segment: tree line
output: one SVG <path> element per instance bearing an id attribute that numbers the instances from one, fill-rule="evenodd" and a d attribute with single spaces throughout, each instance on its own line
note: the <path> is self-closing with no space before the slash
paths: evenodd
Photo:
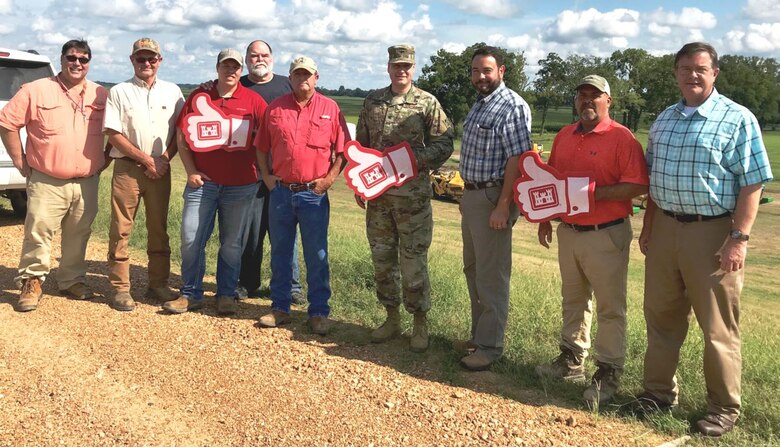
<path id="1" fill-rule="evenodd" d="M 538 62 L 539 68 L 532 82 L 525 73 L 527 63 L 524 53 L 516 53 L 500 48 L 504 56 L 505 73 L 504 82 L 511 89 L 519 93 L 538 113 L 539 128 L 544 132 L 547 113 L 551 108 L 573 107 L 574 89 L 579 79 L 588 74 L 599 74 L 610 82 L 612 100 L 611 112 L 614 118 L 634 131 L 651 120 L 663 110 L 681 98 L 673 73 L 674 54 L 655 56 L 643 49 L 633 48 L 616 51 L 606 58 L 587 55 L 569 55 L 564 58 L 553 51 Z M 720 73 L 715 84 L 718 91 L 750 109 L 756 116 L 762 128 L 774 127 L 780 124 L 780 67 L 775 59 L 732 55 L 724 55 L 719 58 Z M 470 60 L 475 49 L 486 44 L 476 43 L 458 54 L 440 49 L 422 69 L 417 85 L 435 95 L 457 127 L 462 123 L 475 97 L 470 78 Z"/>

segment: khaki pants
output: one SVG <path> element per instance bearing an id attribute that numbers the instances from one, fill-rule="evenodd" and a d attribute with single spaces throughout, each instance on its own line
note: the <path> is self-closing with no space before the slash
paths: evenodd
<path id="1" fill-rule="evenodd" d="M 595 294 L 597 308 L 598 330 L 595 339 L 595 361 L 619 369 L 623 369 L 626 350 L 626 302 L 627 274 L 632 231 L 628 218 L 624 223 L 601 230 L 578 232 L 562 223 L 557 229 L 559 266 L 561 274 L 562 314 L 561 345 L 584 357 L 591 345 L 590 334 L 592 318 L 592 301 Z"/>
<path id="2" fill-rule="evenodd" d="M 727 416 L 735 419 L 739 414 L 741 403 L 741 343 L 739 327 L 739 300 L 744 280 L 744 269 L 724 274 L 719 268 L 719 260 L 715 255 L 728 236 L 732 220 L 728 217 L 701 222 L 681 223 L 663 214 L 659 208 L 654 217 L 646 264 L 644 312 L 647 324 L 648 348 L 645 356 L 644 389 L 656 397 L 670 403 L 676 403 L 679 391 L 675 375 L 681 347 L 687 334 L 692 309 L 703 332 L 704 344 L 703 370 L 707 389 L 708 412 Z"/>
<path id="3" fill-rule="evenodd" d="M 484 189 L 465 191 L 461 204 L 464 271 L 470 296 L 472 323 L 471 331 L 472 341 L 489 357 L 493 360 L 500 358 L 503 353 L 505 332 L 508 314 L 510 281 L 512 266 L 512 229 L 517 217 L 517 210 L 514 204 L 510 204 L 510 221 L 508 227 L 502 230 L 494 230 L 489 227 L 489 217 L 496 204 L 502 187 L 492 187 Z"/>
<path id="4" fill-rule="evenodd" d="M 60 290 L 66 289 L 77 283 L 85 283 L 87 266 L 85 260 L 86 247 L 91 233 L 91 225 L 97 213 L 99 176 L 61 180 L 33 170 L 28 181 L 27 190 L 28 198 L 24 240 L 16 284 L 20 287 L 26 278 L 37 277 L 44 281 L 50 270 L 52 240 L 57 231 L 62 231 L 61 242 L 61 256 L 57 276 L 57 282 Z"/>
<path id="5" fill-rule="evenodd" d="M 144 203 L 146 219 L 149 287 L 167 287 L 170 274 L 170 250 L 167 230 L 168 210 L 171 187 L 170 171 L 160 179 L 150 179 L 144 173 L 144 168 L 138 166 L 134 161 L 127 159 L 115 159 L 112 183 L 112 209 L 109 236 L 108 262 L 109 266 L 109 279 L 115 291 L 130 291 L 130 268 L 128 244 L 141 199 Z"/>

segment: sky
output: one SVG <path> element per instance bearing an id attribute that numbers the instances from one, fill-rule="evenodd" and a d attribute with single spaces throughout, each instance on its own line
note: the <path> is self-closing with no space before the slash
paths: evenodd
<path id="1" fill-rule="evenodd" d="M 622 1 L 440 0 L 421 2 L 401 0 L 81 0 L 52 1 L 38 0 L 0 0 L 0 48 L 33 49 L 50 57 L 58 70 L 61 45 L 71 38 L 87 38 L 94 53 L 88 78 L 98 81 L 120 82 L 133 76 L 129 56 L 133 40 L 148 36 L 160 41 L 164 57 L 158 77 L 177 83 L 197 83 L 215 77 L 216 56 L 222 48 L 233 47 L 244 53 L 247 43 L 258 38 L 270 43 L 274 52 L 276 73 L 286 74 L 291 60 L 300 55 L 312 56 L 320 68 L 319 87 L 373 89 L 389 84 L 386 68 L 388 46 L 406 42 L 416 46 L 417 64 L 415 78 L 440 48 L 457 53 L 478 41 L 525 53 L 528 76 L 533 77 L 538 61 L 550 52 L 608 57 L 613 51 L 638 47 L 657 55 L 676 52 L 684 43 L 700 39 L 712 43 L 719 53 L 780 58 L 780 0 L 697 1 L 689 0 Z"/>

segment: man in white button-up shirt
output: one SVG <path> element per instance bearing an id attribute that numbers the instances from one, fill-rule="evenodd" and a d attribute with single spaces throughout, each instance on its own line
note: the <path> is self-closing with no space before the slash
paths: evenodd
<path id="1" fill-rule="evenodd" d="M 112 213 L 109 237 L 109 278 L 115 292 L 111 306 L 120 311 L 132 311 L 136 306 L 130 291 L 128 243 L 141 198 L 145 206 L 147 234 L 148 274 L 148 295 L 160 301 L 171 300 L 168 283 L 170 272 L 170 252 L 167 223 L 171 183 L 169 162 L 176 153 L 175 121 L 185 101 L 178 85 L 157 79 L 157 74 L 163 58 L 158 43 L 150 38 L 141 38 L 134 43 L 130 57 L 134 70 L 134 77 L 111 88 L 105 111 L 104 131 L 113 147 L 110 154 L 115 160 L 112 182 Z"/>

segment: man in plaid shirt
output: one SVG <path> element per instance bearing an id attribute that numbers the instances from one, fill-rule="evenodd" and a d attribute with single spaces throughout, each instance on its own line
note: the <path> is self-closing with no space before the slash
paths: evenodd
<path id="1" fill-rule="evenodd" d="M 756 216 L 763 183 L 773 179 L 757 119 L 749 110 L 718 93 L 713 85 L 719 73 L 717 53 L 710 44 L 694 42 L 683 46 L 676 56 L 674 71 L 683 99 L 660 114 L 650 129 L 646 158 L 650 175 L 650 197 L 639 242 L 646 259 L 645 296 L 644 308 L 647 325 L 648 346 L 645 358 L 644 381 L 645 392 L 636 400 L 639 413 L 670 408 L 678 402 L 678 388 L 675 375 L 680 349 L 688 331 L 689 313 L 692 308 L 703 332 L 704 344 L 704 372 L 707 389 L 707 414 L 695 425 L 702 435 L 717 437 L 732 430 L 741 408 L 741 345 L 739 327 L 739 303 L 749 234 Z"/>
<path id="2" fill-rule="evenodd" d="M 503 79 L 505 69 L 501 52 L 495 47 L 486 46 L 476 50 L 472 58 L 471 80 L 479 95 L 465 120 L 461 150 L 460 173 L 465 182 L 465 191 L 461 204 L 464 269 L 471 301 L 472 320 L 470 340 L 455 342 L 455 349 L 467 355 L 461 359 L 461 365 L 470 370 L 485 370 L 502 355 L 508 310 L 512 246 L 512 228 L 518 215 L 513 199 L 513 185 L 519 173 L 518 160 L 520 154 L 531 149 L 531 114 L 527 103 L 516 93 L 505 86 Z"/>

